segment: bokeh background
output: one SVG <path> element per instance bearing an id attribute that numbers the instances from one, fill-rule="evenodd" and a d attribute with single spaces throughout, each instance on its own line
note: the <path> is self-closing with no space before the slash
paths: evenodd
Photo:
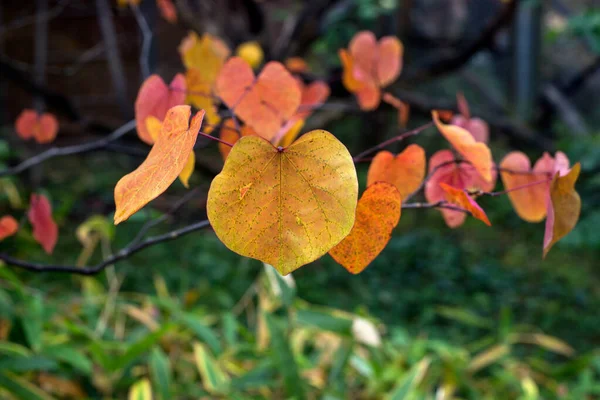
<path id="1" fill-rule="evenodd" d="M 235 399 L 600 399 L 600 207 L 600 6 L 595 0 L 304 0 L 175 0 L 179 20 L 174 25 L 164 20 L 154 0 L 142 0 L 138 7 L 107 0 L 38 0 L 0 2 L 0 170 L 47 149 L 18 139 L 12 124 L 22 109 L 41 104 L 58 116 L 61 125 L 56 147 L 100 139 L 133 117 L 133 104 L 146 68 L 168 79 L 183 69 L 177 47 L 190 30 L 218 35 L 233 48 L 249 40 L 259 41 L 267 60 L 301 56 L 312 68 L 303 78 L 327 80 L 333 93 L 327 104 L 310 118 L 306 128 L 324 128 L 335 134 L 355 154 L 399 133 L 396 111 L 386 105 L 371 113 L 361 112 L 342 84 L 338 53 L 360 29 L 400 36 L 405 46 L 404 71 L 389 91 L 412 106 L 409 128 L 428 122 L 430 109 L 456 109 L 455 93 L 464 92 L 474 114 L 490 123 L 492 152 L 497 162 L 512 149 L 521 149 L 534 159 L 559 149 L 583 166 L 577 188 L 584 202 L 580 223 L 541 261 L 543 225 L 520 221 L 506 196 L 480 200 L 494 226 L 490 228 L 471 218 L 460 229 L 448 229 L 437 210 L 405 210 L 387 248 L 361 275 L 350 275 L 327 255 L 284 280 L 260 263 L 229 252 L 209 229 L 148 248 L 92 277 L 24 271 L 0 265 L 0 399 L 122 399 L 130 395 L 158 399 L 230 398 Z M 51 199 L 61 234 L 53 256 L 45 255 L 26 229 L 0 245 L 0 252 L 40 263 L 92 265 L 126 245 L 147 222 L 162 215 L 187 192 L 178 182 L 147 208 L 117 228 L 111 227 L 114 184 L 143 160 L 148 148 L 132 133 L 102 151 L 53 159 L 22 174 L 0 178 L 0 214 L 25 215 L 30 192 L 43 192 Z M 197 168 L 190 182 L 198 194 L 150 232 L 158 235 L 205 217 L 206 191 L 223 164 L 215 146 L 200 138 Z M 431 155 L 446 145 L 432 128 L 413 139 Z M 84 235 L 80 227 L 92 216 L 99 216 L 92 234 Z M 363 190 L 368 165 L 358 165 Z"/>

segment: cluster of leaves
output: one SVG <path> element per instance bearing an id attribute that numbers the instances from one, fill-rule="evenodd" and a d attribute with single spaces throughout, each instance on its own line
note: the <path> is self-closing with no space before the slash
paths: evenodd
<path id="1" fill-rule="evenodd" d="M 115 292 L 114 285 L 121 284 L 114 274 L 107 287 L 96 277 L 77 278 L 69 284 L 81 287 L 82 296 L 51 300 L 25 284 L 9 269 L 0 267 L 0 275 L 7 286 L 0 289 L 0 396 L 14 399 L 93 398 L 98 397 L 156 399 L 185 398 L 332 398 L 448 399 L 453 398 L 476 399 L 506 397 L 525 400 L 548 398 L 576 399 L 598 395 L 599 361 L 597 355 L 575 356 L 569 345 L 536 329 L 511 324 L 507 318 L 498 326 L 487 319 L 462 309 L 447 307 L 438 308 L 440 316 L 481 331 L 479 339 L 460 347 L 435 339 L 411 336 L 401 329 L 387 327 L 370 316 L 313 305 L 296 296 L 294 280 L 290 276 L 281 278 L 267 265 L 237 305 L 227 311 L 207 306 L 196 288 L 182 297 L 170 293 L 162 277 L 155 275 L 152 293 Z"/>

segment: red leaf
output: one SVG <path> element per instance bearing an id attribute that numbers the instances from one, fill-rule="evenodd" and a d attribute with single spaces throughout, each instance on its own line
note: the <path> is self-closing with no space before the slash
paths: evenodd
<path id="1" fill-rule="evenodd" d="M 52 217 L 52 209 L 49 201 L 44 195 L 32 194 L 31 198 L 30 207 L 28 213 L 28 217 L 33 227 L 33 236 L 36 241 L 42 245 L 47 254 L 51 254 L 56 244 L 58 237 L 58 228 Z"/>
<path id="2" fill-rule="evenodd" d="M 58 121 L 54 115 L 50 113 L 38 114 L 35 110 L 25 109 L 21 113 L 15 122 L 15 130 L 20 137 L 26 140 L 33 138 L 39 143 L 44 144 L 52 142 L 56 137 L 59 128 Z"/>

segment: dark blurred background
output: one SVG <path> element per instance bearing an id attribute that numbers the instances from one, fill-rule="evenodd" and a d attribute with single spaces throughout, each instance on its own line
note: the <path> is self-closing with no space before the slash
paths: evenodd
<path id="1" fill-rule="evenodd" d="M 386 105 L 371 113 L 360 112 L 341 82 L 341 67 L 337 54 L 359 30 L 400 37 L 405 46 L 404 69 L 398 81 L 387 90 L 412 106 L 409 128 L 428 122 L 431 108 L 456 110 L 456 92 L 464 92 L 474 116 L 483 118 L 491 127 L 491 147 L 495 162 L 515 148 L 534 158 L 560 149 L 583 168 L 577 187 L 583 202 L 580 224 L 541 261 L 544 225 L 520 221 L 506 196 L 480 200 L 494 226 L 490 228 L 471 218 L 459 229 L 448 229 L 437 210 L 406 210 L 386 250 L 359 276 L 350 275 L 328 256 L 293 273 L 292 283 L 270 273 L 260 262 L 241 258 L 227 250 L 209 230 L 146 249 L 93 277 L 41 274 L 0 267 L 0 398 L 125 398 L 133 392 L 142 396 L 147 381 L 155 398 L 486 399 L 600 399 L 600 270 L 600 175 L 600 4 L 595 0 L 289 0 L 174 0 L 179 20 L 173 24 L 164 20 L 154 0 L 142 0 L 138 7 L 107 0 L 39 0 L 0 2 L 0 161 L 4 169 L 47 148 L 20 140 L 14 132 L 13 123 L 22 108 L 44 107 L 60 119 L 57 147 L 100 139 L 133 117 L 133 105 L 139 86 L 150 71 L 167 79 L 184 70 L 177 47 L 190 30 L 215 34 L 232 47 L 256 39 L 264 50 L 266 60 L 300 56 L 312 67 L 303 79 L 324 79 L 333 91 L 328 103 L 309 120 L 304 130 L 317 127 L 332 131 L 354 154 L 399 133 L 394 109 Z M 28 233 L 19 233 L 18 240 L 0 244 L 0 249 L 20 258 L 48 263 L 93 263 L 127 244 L 145 223 L 165 211 L 186 192 L 178 183 L 127 223 L 96 235 L 93 248 L 77 239 L 78 227 L 95 214 L 112 221 L 114 184 L 142 161 L 149 149 L 132 133 L 103 151 L 53 159 L 22 174 L 0 179 L 0 211 L 25 210 L 31 191 L 44 191 L 52 200 L 61 235 L 53 256 L 45 256 Z M 223 164 L 216 147 L 200 139 L 197 168 L 191 180 L 199 194 L 152 232 L 161 233 L 205 217 L 206 191 Z M 428 156 L 447 145 L 432 130 L 413 139 L 425 148 Z M 359 178 L 363 189 L 368 165 L 359 165 Z"/>

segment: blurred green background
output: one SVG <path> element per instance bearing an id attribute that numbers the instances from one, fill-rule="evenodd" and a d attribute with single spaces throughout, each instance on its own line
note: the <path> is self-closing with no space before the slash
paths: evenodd
<path id="1" fill-rule="evenodd" d="M 312 40 L 299 40 L 291 50 L 305 57 L 316 77 L 325 77 L 331 85 L 333 105 L 352 100 L 340 85 L 337 52 L 360 30 L 398 34 L 406 45 L 405 70 L 394 88 L 412 105 L 410 128 L 427 122 L 429 108 L 453 108 L 455 92 L 463 90 L 476 116 L 489 117 L 495 161 L 516 147 L 536 159 L 546 150 L 560 149 L 584 168 L 577 186 L 584 206 L 578 226 L 541 261 L 543 224 L 529 224 L 517 218 L 507 197 L 484 198 L 481 202 L 494 226 L 490 228 L 471 218 L 457 230 L 447 228 L 437 210 L 405 210 L 387 248 L 361 275 L 350 275 L 327 255 L 284 279 L 258 261 L 242 258 L 226 249 L 209 229 L 148 248 L 92 277 L 24 271 L 0 265 L 0 398 L 17 399 L 75 398 L 106 399 L 136 398 L 173 399 L 221 398 L 226 399 L 600 399 L 600 293 L 598 261 L 600 254 L 600 197 L 599 74 L 594 74 L 600 53 L 600 10 L 590 2 L 519 1 L 511 18 L 487 44 L 456 70 L 417 79 L 419 71 L 475 42 L 510 1 L 471 2 L 358 0 L 311 2 L 278 1 L 229 3 L 231 15 L 248 12 L 242 3 L 254 3 L 266 16 L 257 34 L 248 22 L 248 38 L 258 38 L 268 54 L 269 37 L 308 7 L 324 8 L 312 21 Z M 131 134 L 123 144 L 139 151 L 135 156 L 106 151 L 53 159 L 23 175 L 0 178 L 0 211 L 24 216 L 31 191 L 48 194 L 61 234 L 53 256 L 46 256 L 25 228 L 16 237 L 0 243 L 0 251 L 22 259 L 46 263 L 91 265 L 128 244 L 146 222 L 160 216 L 186 192 L 178 181 L 161 198 L 117 228 L 112 226 L 112 191 L 118 179 L 138 165 L 145 150 Z M 2 169 L 43 150 L 17 140 L 11 121 L 32 99 L 7 71 L 18 60 L 31 61 L 31 25 L 10 24 L 36 12 L 34 5 L 23 11 L 4 4 L 2 40 L 2 123 L 0 157 Z M 73 99 L 92 120 L 81 133 L 78 121 L 62 121 L 59 145 L 91 140 L 103 134 L 96 121 L 111 126 L 125 121 L 112 92 L 101 96 L 89 86 L 77 92 L 77 83 L 106 72 L 110 60 L 100 57 L 87 62 L 75 76 L 49 78 L 47 86 Z M 323 107 L 307 124 L 333 132 L 354 154 L 398 133 L 395 111 L 384 106 L 375 113 L 361 113 L 352 108 Z M 50 11 L 61 7 L 50 22 L 50 61 L 61 67 L 80 52 L 65 20 L 97 30 L 94 7 L 77 1 L 49 2 Z M 201 150 L 202 160 L 190 183 L 201 193 L 173 216 L 151 230 L 151 234 L 163 233 L 203 218 L 206 190 L 221 161 L 215 146 Z M 137 59 L 141 42 L 131 9 L 113 7 L 132 105 L 140 80 Z M 190 26 L 174 26 L 155 20 L 154 66 L 164 77 L 182 69 L 175 47 Z M 430 156 L 445 145 L 433 128 L 411 140 L 422 145 Z M 157 13 L 152 1 L 144 0 L 139 8 L 149 19 Z M 562 102 L 554 103 L 546 88 L 560 88 Z M 367 164 L 357 166 L 362 190 L 365 186 Z M 228 39 L 233 46 L 247 37 L 236 31 Z M 531 44 L 525 54 L 514 51 L 525 42 Z M 91 228 L 87 235 L 81 234 L 81 226 Z"/>

